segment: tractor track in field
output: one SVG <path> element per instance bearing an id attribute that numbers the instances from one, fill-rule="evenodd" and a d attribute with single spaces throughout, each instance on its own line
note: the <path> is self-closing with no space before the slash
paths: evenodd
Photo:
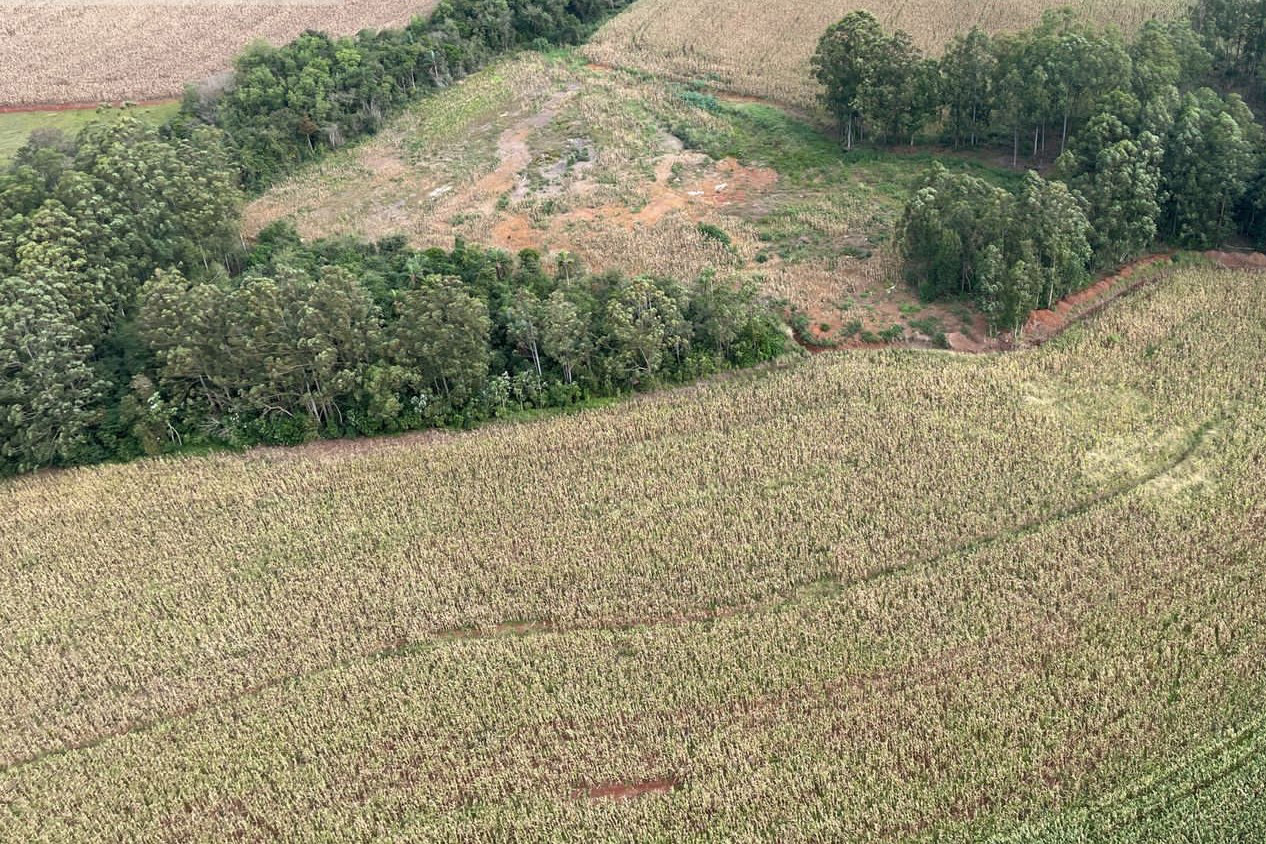
<path id="1" fill-rule="evenodd" d="M 599 631 L 618 632 L 660 627 L 675 627 L 716 622 L 739 616 L 788 611 L 802 605 L 831 598 L 852 587 L 875 582 L 931 567 L 960 556 L 969 555 L 999 543 L 1023 538 L 1048 527 L 1062 523 L 1120 499 L 1178 469 L 1192 458 L 1218 423 L 1230 414 L 1229 408 L 1190 432 L 1181 450 L 1140 477 L 1094 495 L 1050 515 L 1026 521 L 1002 531 L 971 540 L 928 558 L 877 568 L 857 576 L 845 578 L 827 577 L 799 584 L 780 596 L 766 601 L 651 619 L 572 624 L 532 621 L 504 624 L 489 628 L 458 628 L 438 631 L 414 640 L 400 640 L 320 666 L 266 678 L 238 691 L 206 701 L 189 704 L 153 718 L 132 720 L 84 739 L 21 757 L 0 766 L 1 777 L 47 760 L 94 748 L 112 739 L 145 732 L 192 717 L 198 713 L 257 697 L 265 692 L 365 662 L 394 659 L 461 642 L 514 637 Z"/>

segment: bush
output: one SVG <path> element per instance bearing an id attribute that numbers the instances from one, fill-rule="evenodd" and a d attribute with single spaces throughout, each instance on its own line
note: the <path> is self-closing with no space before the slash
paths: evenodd
<path id="1" fill-rule="evenodd" d="M 721 243 L 728 248 L 732 246 L 732 241 L 729 235 L 723 230 L 715 225 L 707 223 L 699 223 L 697 229 L 704 237 Z"/>

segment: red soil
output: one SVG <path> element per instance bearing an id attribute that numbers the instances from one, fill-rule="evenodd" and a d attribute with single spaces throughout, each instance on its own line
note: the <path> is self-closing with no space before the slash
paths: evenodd
<path id="1" fill-rule="evenodd" d="M 628 799 L 654 793 L 667 793 L 679 784 L 676 780 L 669 778 L 661 778 L 635 783 L 612 783 L 590 788 L 584 791 L 583 795 L 591 799 L 609 798 L 614 799 Z"/>
<path id="2" fill-rule="evenodd" d="M 1145 258 L 1126 266 L 1113 275 L 1104 278 L 1084 289 L 1068 296 L 1056 303 L 1053 308 L 1037 310 L 1031 313 L 1022 334 L 1027 345 L 1039 345 L 1067 328 L 1071 323 L 1095 310 L 1102 305 L 1133 288 L 1130 279 L 1142 269 L 1170 260 L 1170 253 L 1164 253 Z"/>

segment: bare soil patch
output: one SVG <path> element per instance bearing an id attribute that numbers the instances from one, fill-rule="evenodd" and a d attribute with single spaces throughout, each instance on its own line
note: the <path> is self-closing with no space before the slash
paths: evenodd
<path id="1" fill-rule="evenodd" d="M 583 792 L 584 796 L 593 799 L 629 799 L 646 795 L 668 793 L 680 784 L 674 779 L 670 778 L 661 778 L 633 783 L 611 783 L 589 788 Z"/>

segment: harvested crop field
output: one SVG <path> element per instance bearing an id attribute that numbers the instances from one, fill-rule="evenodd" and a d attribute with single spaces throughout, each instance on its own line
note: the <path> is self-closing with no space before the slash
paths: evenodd
<path id="1" fill-rule="evenodd" d="M 85 842 L 121 834 L 141 840 L 755 840 L 1123 841 L 1250 840 L 1266 827 L 1266 677 L 1266 322 L 1266 285 L 1256 272 L 1188 268 L 1134 294 L 1038 350 L 980 357 L 902 350 L 831 355 L 640 398 L 619 407 L 463 434 L 96 467 L 7 481 L 0 502 L 0 647 L 0 838 Z"/>
<path id="2" fill-rule="evenodd" d="M 593 61 L 638 69 L 682 79 L 709 82 L 725 90 L 766 98 L 801 107 L 813 106 L 817 93 L 808 62 L 824 30 L 852 10 L 866 9 L 887 27 L 907 30 L 921 48 L 937 53 L 953 36 L 977 25 L 992 32 L 1017 31 L 1038 21 L 1044 10 L 1066 5 L 1079 10 L 1090 19 L 1130 31 L 1151 17 L 1176 13 L 1185 5 L 1174 0 L 1083 0 L 1077 4 L 1055 0 L 1000 0 L 984 3 L 964 3 L 957 0 L 924 0 L 898 3 L 851 0 L 808 2 L 801 0 L 643 0 L 605 25 L 585 49 Z"/>
<path id="3" fill-rule="evenodd" d="M 286 43 L 309 28 L 337 35 L 349 35 L 363 29 L 403 24 L 416 14 L 428 13 L 437 0 L 419 0 L 403 4 L 380 0 L 353 0 L 308 4 L 285 2 L 159 2 L 149 3 L 111 2 L 3 4 L 0 28 L 0 104 L 41 104 L 153 99 L 180 95 L 185 86 L 230 68 L 234 57 L 253 41 L 261 39 L 276 44 Z"/>

